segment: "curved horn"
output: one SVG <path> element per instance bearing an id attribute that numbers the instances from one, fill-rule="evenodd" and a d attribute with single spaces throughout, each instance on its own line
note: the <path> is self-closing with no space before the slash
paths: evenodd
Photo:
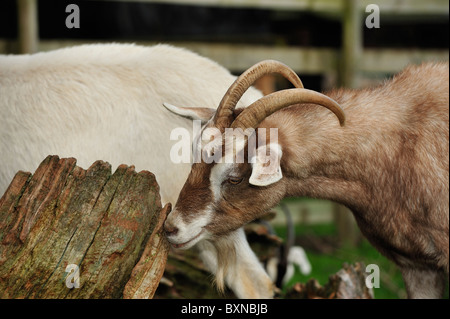
<path id="1" fill-rule="evenodd" d="M 247 128 L 255 128 L 267 117 L 278 110 L 295 104 L 304 103 L 309 103 L 321 105 L 327 108 L 335 114 L 338 118 L 341 126 L 345 125 L 345 113 L 338 103 L 329 97 L 318 92 L 306 89 L 287 89 L 270 94 L 253 103 L 241 112 L 231 125 L 232 128 L 240 128 L 244 130 Z"/>
<path id="2" fill-rule="evenodd" d="M 290 68 L 286 65 L 280 62 L 273 60 L 265 60 L 258 63 L 248 69 L 238 77 L 232 85 L 231 85 L 222 99 L 216 112 L 213 121 L 214 125 L 221 130 L 230 126 L 233 120 L 233 111 L 235 108 L 237 103 L 242 96 L 255 81 L 265 75 L 273 73 L 279 73 L 292 83 L 296 88 L 303 88 L 303 85 L 297 74 Z"/>

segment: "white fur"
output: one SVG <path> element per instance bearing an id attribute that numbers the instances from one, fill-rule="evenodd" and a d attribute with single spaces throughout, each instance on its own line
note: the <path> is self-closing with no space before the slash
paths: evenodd
<path id="1" fill-rule="evenodd" d="M 212 169 L 211 168 L 210 181 L 210 186 L 214 199 L 213 197 L 213 202 L 218 202 L 221 197 L 221 185 L 224 180 L 229 176 L 232 170 L 235 165 L 231 163 L 217 163 L 219 164 L 214 165 Z"/>
<path id="2" fill-rule="evenodd" d="M 190 170 L 190 164 L 173 164 L 170 159 L 170 148 L 176 142 L 170 141 L 170 131 L 180 127 L 192 131 L 192 121 L 169 113 L 163 106 L 164 102 L 183 106 L 216 108 L 224 94 L 235 78 L 225 69 L 213 61 L 186 50 L 165 45 L 146 47 L 129 44 L 98 44 L 86 45 L 31 55 L 8 56 L 0 55 L 0 153 L 2 165 L 0 165 L 0 196 L 3 194 L 16 172 L 22 170 L 34 172 L 41 161 L 49 154 L 55 154 L 61 157 L 75 157 L 79 166 L 87 168 L 96 160 L 107 160 L 114 168 L 123 163 L 135 166 L 137 171 L 145 169 L 154 173 L 160 186 L 162 201 L 174 204 Z M 251 88 L 240 101 L 240 107 L 247 106 L 261 97 L 261 93 Z M 231 288 L 239 289 L 243 285 L 234 282 L 228 283 Z M 267 287 L 254 287 L 264 295 Z M 248 297 L 245 292 L 235 291 L 237 295 Z M 259 267 L 253 255 L 254 267 Z M 189 237 L 182 237 L 180 243 Z"/>
<path id="3" fill-rule="evenodd" d="M 166 222 L 166 224 L 176 226 L 178 230 L 176 234 L 168 236 L 169 242 L 177 248 L 187 249 L 193 247 L 197 243 L 203 239 L 208 238 L 209 234 L 204 227 L 210 223 L 212 219 L 213 210 L 210 205 L 203 211 L 196 212 L 196 217 L 191 223 L 187 224 L 183 219 L 181 215 L 175 210 L 168 215 Z"/>
<path id="4" fill-rule="evenodd" d="M 108 161 L 114 168 L 123 163 L 135 165 L 137 171 L 145 169 L 154 173 L 160 186 L 163 201 L 174 203 L 189 172 L 189 164 L 173 164 L 170 160 L 170 149 L 173 144 L 169 138 L 172 129 L 182 127 L 192 132 L 192 122 L 172 114 L 163 107 L 163 102 L 179 105 L 216 108 L 227 89 L 236 78 L 217 63 L 186 50 L 165 45 L 146 47 L 129 44 L 96 44 L 75 47 L 31 55 L 6 56 L 0 55 L 0 150 L 2 162 L 0 169 L 0 196 L 18 170 L 34 171 L 42 160 L 49 154 L 55 154 L 61 157 L 75 157 L 79 166 L 86 168 L 99 159 Z M 252 88 L 244 97 L 241 106 L 246 106 L 262 95 Z"/>
<path id="5" fill-rule="evenodd" d="M 165 107 L 169 110 L 180 115 L 185 117 L 198 119 L 197 115 L 198 114 L 193 111 L 188 109 L 182 109 L 173 105 L 169 103 L 164 102 L 163 105 Z"/>
<path id="6" fill-rule="evenodd" d="M 284 276 L 282 282 L 284 284 L 288 283 L 293 276 L 295 272 L 294 265 L 297 265 L 303 275 L 309 275 L 312 269 L 312 267 L 306 254 L 303 248 L 299 246 L 294 246 L 289 249 L 289 253 L 287 259 L 288 265 Z M 266 268 L 270 278 L 274 281 L 276 280 L 278 272 L 277 268 L 279 262 L 279 258 L 273 257 L 268 260 Z"/>
<path id="7" fill-rule="evenodd" d="M 206 240 L 199 242 L 197 246 L 199 253 L 207 268 L 218 277 L 216 281 L 223 280 L 223 275 L 228 286 L 235 293 L 238 298 L 273 298 L 273 284 L 259 261 L 251 249 L 246 239 L 244 229 L 240 228 L 219 239 L 212 242 Z M 224 270 L 217 263 L 218 258 L 217 254 L 224 253 L 223 246 L 225 241 L 230 250 L 235 252 L 235 256 L 226 256 L 236 261 L 229 263 L 227 268 Z"/>
<path id="8" fill-rule="evenodd" d="M 200 120 L 204 122 L 205 122 L 211 118 L 214 114 L 216 110 L 215 108 L 202 108 L 203 112 L 200 113 L 198 112 L 199 108 L 181 107 L 172 105 L 172 104 L 165 102 L 163 104 L 164 108 L 165 107 L 170 111 L 178 115 L 189 118 L 193 120 Z"/>

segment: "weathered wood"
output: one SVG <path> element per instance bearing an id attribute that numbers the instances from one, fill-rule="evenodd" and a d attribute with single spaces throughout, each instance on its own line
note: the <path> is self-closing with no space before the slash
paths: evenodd
<path id="1" fill-rule="evenodd" d="M 333 203 L 333 216 L 337 231 L 338 242 L 341 246 L 345 246 L 356 247 L 361 240 L 362 239 L 362 235 L 357 225 L 354 217 L 351 211 L 346 207 L 342 205 L 337 203 Z"/>
<path id="2" fill-rule="evenodd" d="M 286 293 L 285 298 L 291 299 L 373 299 L 374 297 L 372 289 L 368 288 L 365 282 L 366 278 L 365 267 L 363 263 L 356 263 L 353 265 L 344 264 L 342 269 L 335 274 L 329 277 L 329 282 L 322 287 L 315 279 L 311 279 L 306 283 L 297 283 Z"/>
<path id="3" fill-rule="evenodd" d="M 342 1 L 330 0 L 279 0 L 275 1 L 271 0 L 102 0 L 105 1 L 135 2 L 145 2 L 171 4 L 194 5 L 241 8 L 268 9 L 274 10 L 307 11 L 326 15 L 331 17 L 338 18 L 340 13 L 343 9 L 343 5 Z M 449 14 L 448 3 L 446 0 L 430 0 L 426 1 L 420 0 L 398 1 L 386 0 L 377 0 L 376 2 L 383 10 L 383 14 L 390 16 L 403 16 L 407 15 L 428 16 L 432 16 L 444 14 Z M 359 0 L 361 8 L 364 8 L 369 4 L 373 3 L 373 0 Z"/>
<path id="4" fill-rule="evenodd" d="M 75 158 L 61 159 L 56 156 L 49 156 L 41 164 L 34 174 L 18 172 L 0 202 L 0 298 L 151 298 L 163 273 L 169 247 L 162 234 L 162 225 L 169 207 L 161 208 L 158 185 L 153 174 L 145 171 L 136 173 L 133 166 L 120 165 L 112 175 L 109 163 L 97 161 L 87 170 L 77 167 Z M 66 270 L 67 265 L 76 265 L 79 269 L 80 287 L 69 289 L 65 283 L 69 274 Z"/>
<path id="5" fill-rule="evenodd" d="M 288 65 L 295 71 L 302 76 L 309 74 L 315 75 L 320 74 L 330 75 L 333 79 L 328 88 L 336 86 L 334 79 L 337 75 L 337 67 L 339 60 L 339 50 L 331 48 L 317 48 L 295 47 L 216 43 L 188 42 L 175 42 L 165 41 L 169 44 L 186 48 L 216 61 L 232 72 L 240 73 L 252 65 L 265 59 L 276 59 Z M 449 49 L 419 49 L 415 48 L 401 49 L 375 49 L 365 48 L 362 53 L 360 66 L 361 78 L 379 76 L 384 79 L 387 73 L 396 73 L 400 71 L 408 64 L 429 61 L 448 60 Z M 107 43 L 111 41 L 85 40 L 44 40 L 39 41 L 39 51 L 45 51 L 91 43 Z M 19 48 L 16 40 L 10 40 L 0 39 L 0 54 L 18 53 Z M 136 44 L 148 46 L 159 44 L 158 42 L 144 41 L 136 41 Z"/>
<path id="6" fill-rule="evenodd" d="M 38 51 L 39 35 L 38 9 L 37 0 L 17 0 L 18 22 L 18 35 L 19 47 L 20 53 L 25 54 L 30 53 L 34 53 Z"/>
<path id="7" fill-rule="evenodd" d="M 358 74 L 360 71 L 361 59 L 363 50 L 362 37 L 362 13 L 357 0 L 343 0 L 343 7 L 342 32 L 342 45 L 340 63 L 340 86 L 349 87 L 353 88 L 357 86 L 358 80 Z"/>
<path id="8" fill-rule="evenodd" d="M 153 297 L 158 286 L 157 282 L 154 280 L 160 280 L 164 272 L 167 259 L 167 254 L 169 247 L 168 242 L 162 234 L 162 230 L 166 215 L 170 212 L 171 208 L 170 203 L 164 207 L 155 229 L 159 231 L 153 231 L 145 247 L 145 249 L 138 263 L 133 269 L 130 280 L 126 284 L 123 295 L 124 299 L 143 299 Z"/>

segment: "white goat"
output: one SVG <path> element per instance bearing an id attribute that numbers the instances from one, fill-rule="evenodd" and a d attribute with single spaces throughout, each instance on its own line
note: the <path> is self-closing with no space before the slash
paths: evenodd
<path id="1" fill-rule="evenodd" d="M 184 128 L 192 132 L 192 122 L 169 112 L 162 106 L 163 102 L 196 106 L 216 106 L 235 77 L 217 63 L 186 50 L 164 45 L 149 47 L 119 44 L 98 45 L 86 45 L 31 55 L 0 56 L 0 197 L 18 170 L 34 171 L 42 160 L 49 154 L 56 154 L 62 157 L 76 157 L 79 166 L 86 167 L 99 159 L 107 161 L 114 167 L 123 163 L 135 166 L 138 171 L 144 169 L 154 172 L 161 189 L 162 202 L 175 202 L 190 170 L 189 163 L 174 164 L 170 158 L 170 132 L 176 128 Z M 258 91 L 252 88 L 242 102 L 242 106 L 250 104 L 263 95 Z M 201 249 L 208 266 L 217 264 L 214 250 Z M 245 237 L 241 236 L 239 241 L 244 253 L 251 252 Z M 241 297 L 249 297 L 236 288 L 240 283 L 228 282 L 229 286 Z M 265 286 L 258 286 L 258 296 L 266 296 L 270 290 Z M 255 258 L 254 262 L 261 278 L 268 278 Z M 211 116 L 209 111 L 203 118 Z"/>
<path id="2" fill-rule="evenodd" d="M 345 205 L 351 209 L 362 232 L 377 249 L 397 264 L 402 272 L 409 298 L 433 298 L 442 296 L 449 265 L 449 63 L 424 64 L 420 66 L 410 66 L 391 80 L 376 88 L 361 90 L 335 90 L 326 95 L 300 88 L 280 91 L 264 97 L 240 112 L 235 112 L 236 103 L 244 91 L 262 74 L 273 67 L 274 61 L 265 61 L 244 72 L 228 90 L 214 116 L 206 126 L 214 140 L 202 146 L 206 159 L 194 164 L 173 210 L 168 217 L 165 224 L 168 240 L 179 248 L 206 241 L 216 246 L 219 254 L 218 275 L 248 261 L 227 248 L 228 238 L 244 224 L 262 215 L 286 196 L 306 196 L 333 200 Z M 250 128 L 250 133 L 234 147 L 227 144 L 228 128 L 245 130 Z M 265 135 L 261 128 L 276 128 L 279 140 L 274 141 Z M 260 143 L 256 152 L 246 146 L 254 135 Z M 243 155 L 244 162 L 226 162 L 230 151 L 233 156 Z M 219 133 L 211 134 L 214 129 Z"/>

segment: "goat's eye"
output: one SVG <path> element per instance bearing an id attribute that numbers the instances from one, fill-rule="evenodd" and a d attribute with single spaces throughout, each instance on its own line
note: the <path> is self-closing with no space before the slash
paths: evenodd
<path id="1" fill-rule="evenodd" d="M 242 182 L 243 178 L 241 178 L 229 177 L 228 180 L 229 183 L 233 185 L 236 185 Z"/>

